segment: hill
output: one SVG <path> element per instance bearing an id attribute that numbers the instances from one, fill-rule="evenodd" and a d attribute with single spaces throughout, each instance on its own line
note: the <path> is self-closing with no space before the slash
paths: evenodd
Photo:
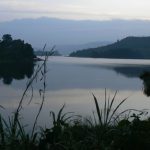
<path id="1" fill-rule="evenodd" d="M 11 34 L 15 39 L 19 38 L 20 39 L 24 39 L 26 42 L 31 44 L 33 48 L 39 50 L 43 47 L 46 42 L 47 46 L 47 50 L 51 49 L 55 44 L 57 50 L 63 55 L 67 55 L 73 51 L 90 48 L 94 48 L 102 46 L 103 42 L 107 41 L 110 43 L 104 43 L 103 46 L 113 42 L 128 36 L 134 35 L 139 37 L 144 36 L 150 36 L 150 21 L 142 20 L 104 20 L 98 21 L 80 20 L 71 20 L 51 18 L 42 18 L 32 19 L 23 19 L 0 23 L 0 31 L 1 36 L 6 33 Z M 97 41 L 99 43 L 94 43 Z M 90 43 L 88 45 L 85 43 Z"/>
<path id="2" fill-rule="evenodd" d="M 30 62 L 28 61 L 32 62 L 36 57 L 34 54 L 33 49 L 31 45 L 27 43 L 24 43 L 24 41 L 19 39 L 15 40 L 12 39 L 11 35 L 7 34 L 6 34 L 2 36 L 2 40 L 0 40 L 0 61 L 3 62 L 27 62 L 25 61 Z"/>
<path id="3" fill-rule="evenodd" d="M 128 37 L 109 45 L 95 48 L 86 49 L 77 51 L 70 54 L 71 57 L 85 57 L 102 58 L 116 58 L 133 59 L 150 59 L 150 37 Z"/>

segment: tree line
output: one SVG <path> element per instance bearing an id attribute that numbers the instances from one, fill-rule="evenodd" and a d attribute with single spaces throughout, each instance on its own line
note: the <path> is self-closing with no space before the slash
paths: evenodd
<path id="1" fill-rule="evenodd" d="M 10 34 L 7 34 L 3 35 L 1 40 L 0 41 L 0 60 L 3 61 L 16 61 L 14 62 L 19 61 L 33 61 L 36 56 L 34 55 L 34 51 L 31 45 L 27 43 L 26 44 L 23 40 L 19 39 L 14 40 Z"/>

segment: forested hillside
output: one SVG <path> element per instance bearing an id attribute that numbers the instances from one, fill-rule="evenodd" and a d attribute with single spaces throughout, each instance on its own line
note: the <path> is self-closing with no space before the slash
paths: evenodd
<path id="1" fill-rule="evenodd" d="M 149 59 L 150 57 L 150 37 L 128 37 L 109 45 L 90 49 L 81 50 L 71 53 L 70 56 L 75 57 L 85 57 L 102 58 L 123 58 L 128 59 L 126 58 L 137 59 Z"/>

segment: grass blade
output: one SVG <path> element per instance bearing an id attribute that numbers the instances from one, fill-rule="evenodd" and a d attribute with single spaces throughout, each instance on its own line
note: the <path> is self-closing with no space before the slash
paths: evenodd
<path id="1" fill-rule="evenodd" d="M 102 118 L 100 110 L 97 99 L 94 94 L 92 94 L 94 98 L 96 109 L 99 121 L 100 125 L 102 125 Z"/>

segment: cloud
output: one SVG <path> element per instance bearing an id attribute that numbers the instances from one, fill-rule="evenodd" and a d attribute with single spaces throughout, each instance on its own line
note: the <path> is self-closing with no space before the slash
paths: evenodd
<path id="1" fill-rule="evenodd" d="M 150 2 L 147 0 L 125 0 L 127 1 L 121 0 L 94 0 L 90 1 L 84 0 L 75 0 L 77 1 L 69 0 L 52 0 L 54 1 L 46 0 L 1 0 L 0 3 L 0 20 L 6 20 L 18 18 L 22 18 L 37 17 L 47 16 L 48 17 L 54 17 L 70 19 L 89 19 L 93 20 L 114 19 L 150 19 L 150 12 L 149 8 L 150 6 Z"/>

